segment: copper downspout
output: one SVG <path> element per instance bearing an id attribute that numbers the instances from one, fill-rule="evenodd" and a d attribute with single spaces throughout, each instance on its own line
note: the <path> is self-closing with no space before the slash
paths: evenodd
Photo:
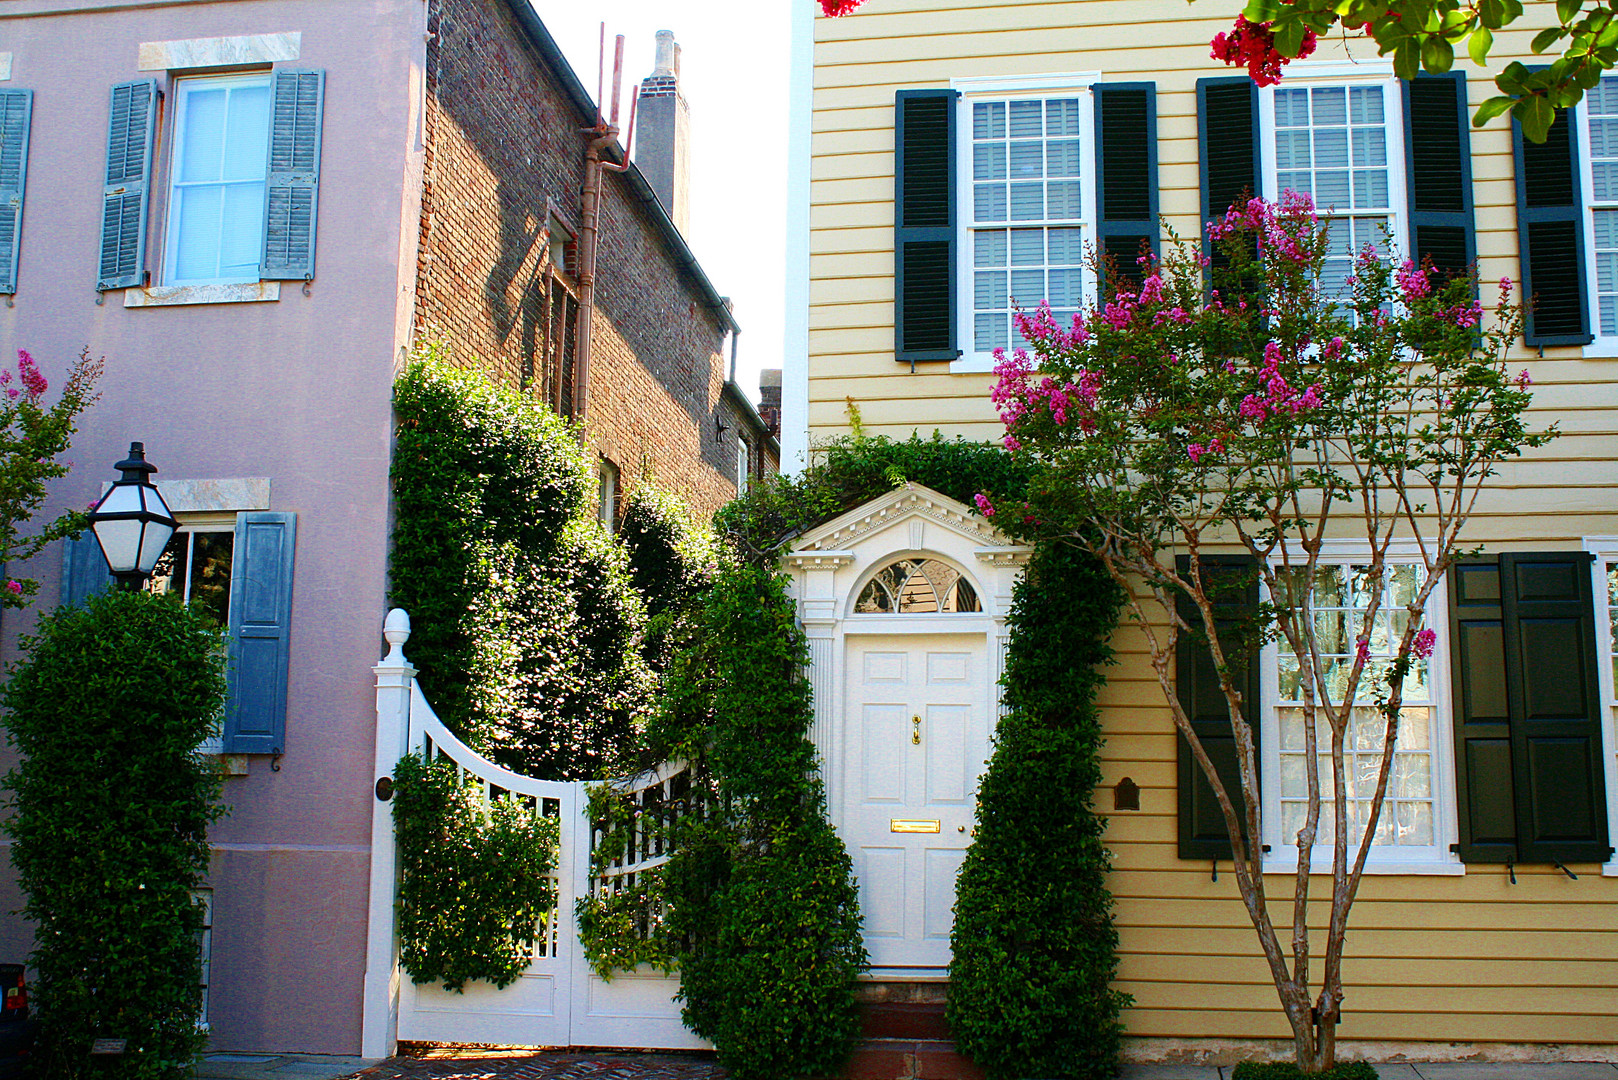
<path id="1" fill-rule="evenodd" d="M 592 137 L 586 149 L 580 232 L 579 299 L 573 417 L 581 425 L 587 414 L 590 363 L 592 355 L 594 278 L 599 238 L 599 208 L 604 171 L 623 172 L 629 168 L 628 145 L 632 142 L 637 93 L 632 100 L 622 165 L 602 159 L 602 151 L 614 144 L 620 131 L 617 126 L 624 46 L 624 37 L 620 34 L 616 39 L 611 121 L 602 119 L 599 112 L 594 127 L 581 129 Z M 602 24 L 602 60 L 605 52 L 605 24 Z"/>

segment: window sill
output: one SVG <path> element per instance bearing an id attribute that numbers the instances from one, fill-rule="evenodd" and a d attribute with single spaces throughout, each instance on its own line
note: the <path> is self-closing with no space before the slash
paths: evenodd
<path id="1" fill-rule="evenodd" d="M 1389 861 L 1378 862 L 1368 858 L 1364 871 L 1365 876 L 1407 875 L 1412 876 L 1465 876 L 1466 866 L 1458 862 L 1420 861 L 1403 862 Z M 1270 857 L 1264 861 L 1263 870 L 1264 875 L 1294 875 L 1297 867 L 1295 857 L 1291 859 Z M 1323 860 L 1315 860 L 1311 866 L 1311 875 L 1330 876 L 1332 872 L 1331 862 L 1328 858 Z"/>
<path id="2" fill-rule="evenodd" d="M 1618 877 L 1618 861 L 1613 861 L 1602 865 L 1602 876 L 1607 877 Z"/>
<path id="3" fill-rule="evenodd" d="M 125 308 L 279 301 L 280 286 L 278 280 L 251 283 L 161 286 L 142 288 L 134 287 L 124 290 L 124 304 Z"/>
<path id="4" fill-rule="evenodd" d="M 951 374 L 994 373 L 996 362 L 992 355 L 967 353 L 950 362 L 949 370 Z"/>

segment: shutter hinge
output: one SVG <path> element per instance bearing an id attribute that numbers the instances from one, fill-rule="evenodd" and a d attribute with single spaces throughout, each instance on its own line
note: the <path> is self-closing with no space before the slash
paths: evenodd
<path id="1" fill-rule="evenodd" d="M 1518 884 L 1514 868 L 1514 863 L 1508 859 L 1506 863 L 1510 884 L 1514 885 Z"/>
<path id="2" fill-rule="evenodd" d="M 1570 880 L 1578 880 L 1578 876 L 1567 867 L 1557 860 L 1552 860 L 1552 864 L 1555 868 L 1561 870 Z"/>

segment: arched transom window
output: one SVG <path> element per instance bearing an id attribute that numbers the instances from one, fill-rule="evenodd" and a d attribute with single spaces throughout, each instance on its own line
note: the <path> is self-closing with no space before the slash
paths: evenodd
<path id="1" fill-rule="evenodd" d="M 895 561 L 884 568 L 864 587 L 853 610 L 859 614 L 957 613 L 982 612 L 980 601 L 970 583 L 957 571 L 941 561 L 930 559 L 906 558 Z"/>

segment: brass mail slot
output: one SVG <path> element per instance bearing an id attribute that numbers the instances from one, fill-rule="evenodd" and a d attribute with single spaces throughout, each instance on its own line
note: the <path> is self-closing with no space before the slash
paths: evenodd
<path id="1" fill-rule="evenodd" d="M 939 833 L 941 829 L 941 820 L 890 819 L 890 831 L 894 833 Z"/>

